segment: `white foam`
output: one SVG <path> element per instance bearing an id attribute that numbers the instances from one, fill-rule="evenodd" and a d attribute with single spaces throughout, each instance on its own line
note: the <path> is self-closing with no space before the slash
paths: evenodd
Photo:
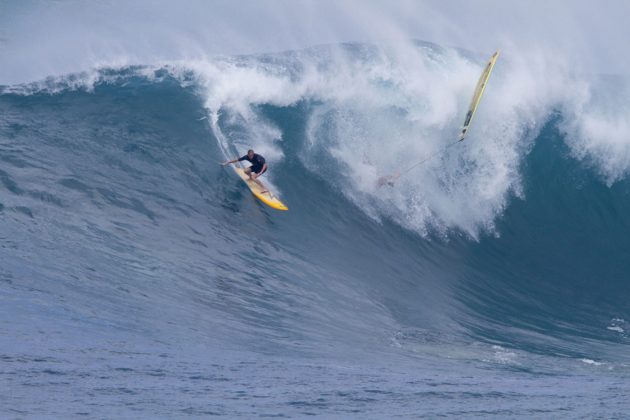
<path id="1" fill-rule="evenodd" d="M 607 329 L 613 331 L 621 333 L 625 332 L 624 331 L 624 329 L 618 326 L 608 326 Z"/>
<path id="2" fill-rule="evenodd" d="M 7 86 L 1 88 L 0 93 L 5 94 L 11 94 L 27 96 L 38 93 L 56 94 L 65 91 L 71 91 L 82 90 L 90 92 L 93 91 L 95 84 L 103 82 L 112 81 L 112 77 L 104 76 L 97 68 L 83 73 L 56 76 L 29 83 Z"/>
<path id="3" fill-rule="evenodd" d="M 594 360 L 583 358 L 579 360 L 586 364 L 597 366 L 600 366 L 604 363 L 594 361 Z"/>
<path id="4" fill-rule="evenodd" d="M 630 106 L 627 102 L 630 91 L 627 81 L 620 78 L 613 79 L 594 81 L 585 91 L 580 101 L 570 104 L 564 108 L 565 120 L 563 127 L 567 141 L 575 157 L 586 162 L 600 174 L 608 185 L 612 184 L 630 175 Z"/>
<path id="5" fill-rule="evenodd" d="M 496 68 L 467 140 L 441 157 L 431 160 L 409 172 L 392 188 L 375 188 L 378 177 L 395 172 L 437 152 L 456 139 L 471 94 L 485 60 L 471 62 L 452 49 L 440 54 L 416 48 L 406 50 L 403 60 L 395 54 L 381 53 L 377 58 L 365 63 L 353 63 L 353 76 L 344 81 L 355 88 L 355 95 L 332 96 L 311 118 L 307 135 L 311 154 L 327 154 L 344 168 L 338 175 L 346 175 L 340 187 L 347 195 L 370 214 L 384 215 L 422 234 L 432 230 L 445 234 L 455 228 L 475 238 L 483 231 L 493 231 L 494 219 L 503 212 L 510 194 L 522 196 L 519 166 L 533 139 L 564 94 L 563 87 L 568 76 L 561 67 L 550 73 L 548 58 L 541 54 L 519 60 L 514 58 L 503 59 Z M 315 171 L 318 161 L 308 162 Z"/>
<path id="6" fill-rule="evenodd" d="M 509 351 L 502 347 L 503 346 L 493 345 L 492 348 L 494 351 L 494 361 L 495 361 L 501 364 L 513 364 L 517 362 L 517 355 L 515 352 Z"/>

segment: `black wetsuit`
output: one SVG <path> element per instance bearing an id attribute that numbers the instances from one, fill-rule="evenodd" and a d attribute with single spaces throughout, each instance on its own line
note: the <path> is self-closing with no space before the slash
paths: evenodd
<path id="1" fill-rule="evenodd" d="M 265 171 L 261 172 L 266 161 L 265 160 L 262 156 L 258 154 L 254 154 L 252 158 L 251 159 L 246 155 L 238 159 L 238 161 L 241 161 L 246 160 L 253 164 L 250 167 L 252 173 L 256 173 L 260 175 L 266 171 L 265 167 Z"/>

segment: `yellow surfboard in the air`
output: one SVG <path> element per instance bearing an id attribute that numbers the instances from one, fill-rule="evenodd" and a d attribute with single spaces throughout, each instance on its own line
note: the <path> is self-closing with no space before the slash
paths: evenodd
<path id="1" fill-rule="evenodd" d="M 288 207 L 281 201 L 269 190 L 264 190 L 259 184 L 252 180 L 250 178 L 244 171 L 243 167 L 234 166 L 235 171 L 239 176 L 247 185 L 251 191 L 253 195 L 267 205 L 275 209 L 287 211 Z"/>
<path id="2" fill-rule="evenodd" d="M 500 52 L 498 49 L 489 60 L 484 69 L 476 86 L 472 100 L 466 116 L 465 121 L 458 141 L 463 141 L 479 104 L 490 76 Z"/>

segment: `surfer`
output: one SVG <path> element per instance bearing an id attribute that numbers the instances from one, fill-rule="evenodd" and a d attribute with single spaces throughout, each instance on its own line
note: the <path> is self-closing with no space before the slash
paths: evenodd
<path id="1" fill-rule="evenodd" d="M 377 188 L 379 188 L 385 185 L 390 186 L 388 187 L 393 187 L 397 179 L 400 178 L 401 174 L 400 172 L 397 172 L 393 174 L 380 177 L 377 181 Z"/>
<path id="2" fill-rule="evenodd" d="M 244 170 L 245 174 L 249 176 L 251 180 L 257 183 L 264 190 L 260 193 L 266 193 L 267 191 L 264 186 L 257 178 L 267 171 L 268 166 L 264 157 L 260 155 L 255 153 L 253 149 L 249 149 L 246 155 L 239 158 L 227 161 L 222 163 L 223 166 L 245 160 L 249 161 L 252 165 Z"/>

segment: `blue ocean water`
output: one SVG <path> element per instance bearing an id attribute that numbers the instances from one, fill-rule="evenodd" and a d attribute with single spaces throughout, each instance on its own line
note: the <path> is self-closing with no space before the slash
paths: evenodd
<path id="1" fill-rule="evenodd" d="M 402 60 L 390 51 L 359 44 L 195 62 L 98 69 L 0 89 L 0 415 L 6 418 L 51 417 L 165 418 L 195 416 L 376 418 L 427 417 L 625 418 L 629 410 L 630 230 L 630 187 L 623 145 L 606 142 L 612 135 L 604 130 L 617 119 L 592 96 L 588 119 L 581 102 L 562 88 L 564 80 L 533 95 L 514 95 L 527 78 L 512 75 L 509 60 L 497 68 L 469 138 L 384 190 L 374 188 L 374 179 L 439 150 L 456 130 L 485 57 L 418 43 L 411 59 Z M 271 167 L 266 178 L 291 209 L 277 213 L 256 200 L 232 171 L 217 164 L 251 147 L 267 157 Z M 619 88 L 621 81 L 598 81 Z"/>

